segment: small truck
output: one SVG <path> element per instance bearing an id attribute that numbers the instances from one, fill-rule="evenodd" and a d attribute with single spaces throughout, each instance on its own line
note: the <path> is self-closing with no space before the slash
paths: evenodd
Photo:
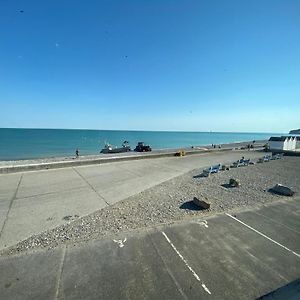
<path id="1" fill-rule="evenodd" d="M 138 143 L 135 149 L 134 150 L 134 151 L 139 152 L 147 152 L 152 151 L 151 147 L 149 145 L 145 145 L 144 142 L 138 142 Z"/>

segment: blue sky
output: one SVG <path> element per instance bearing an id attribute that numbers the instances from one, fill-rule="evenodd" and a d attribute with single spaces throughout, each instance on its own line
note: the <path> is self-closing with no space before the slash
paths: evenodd
<path id="1" fill-rule="evenodd" d="M 78 1 L 53 0 L 33 1 L 0 0 L 0 127 L 122 129 L 149 130 L 228 131 L 263 132 L 283 132 L 300 127 L 300 1 L 274 0 L 178 1 L 174 0 L 130 1 Z"/>

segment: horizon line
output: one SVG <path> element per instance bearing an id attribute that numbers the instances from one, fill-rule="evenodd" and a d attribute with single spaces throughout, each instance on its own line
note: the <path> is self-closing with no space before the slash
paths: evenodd
<path id="1" fill-rule="evenodd" d="M 29 127 L 0 127 L 0 129 L 11 129 L 40 130 L 78 130 L 99 131 L 123 131 L 144 132 L 178 132 L 199 133 L 245 133 L 254 134 L 258 133 L 265 134 L 289 134 L 289 131 L 288 133 L 282 132 L 265 132 L 261 131 L 257 132 L 257 131 L 253 132 L 249 131 L 212 131 L 214 130 L 206 131 L 201 131 L 191 130 L 193 131 L 185 130 L 149 130 L 129 129 L 101 129 L 81 128 L 48 128 L 42 127 L 44 128 L 35 127 L 37 128 Z"/>

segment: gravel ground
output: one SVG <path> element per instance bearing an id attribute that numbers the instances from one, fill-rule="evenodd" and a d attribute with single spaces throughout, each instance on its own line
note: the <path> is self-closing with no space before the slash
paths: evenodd
<path id="1" fill-rule="evenodd" d="M 153 187 L 127 199 L 87 216 L 80 218 L 70 216 L 65 219 L 67 223 L 54 229 L 32 237 L 6 250 L 1 254 L 13 254 L 39 248 L 54 248 L 62 244 L 67 244 L 71 245 L 88 240 L 101 238 L 108 235 L 118 235 L 123 232 L 150 227 L 161 224 L 168 224 L 199 216 L 245 207 L 251 207 L 278 200 L 288 198 L 270 193 L 268 189 L 279 183 L 292 187 L 298 197 L 300 190 L 300 157 L 284 157 L 283 159 L 244 167 L 235 168 L 205 177 L 198 176 L 203 171 L 197 169 Z M 195 197 L 207 199 L 211 204 L 211 208 L 207 210 L 198 210 L 190 201 Z M 226 188 L 230 178 L 239 179 L 241 186 L 236 188 Z"/>

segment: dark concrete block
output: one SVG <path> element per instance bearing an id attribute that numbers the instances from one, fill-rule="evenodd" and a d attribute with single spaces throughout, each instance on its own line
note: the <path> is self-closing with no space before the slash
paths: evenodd
<path id="1" fill-rule="evenodd" d="M 193 198 L 193 203 L 199 207 L 203 209 L 209 209 L 210 207 L 210 203 L 207 202 L 199 199 L 196 197 Z"/>

